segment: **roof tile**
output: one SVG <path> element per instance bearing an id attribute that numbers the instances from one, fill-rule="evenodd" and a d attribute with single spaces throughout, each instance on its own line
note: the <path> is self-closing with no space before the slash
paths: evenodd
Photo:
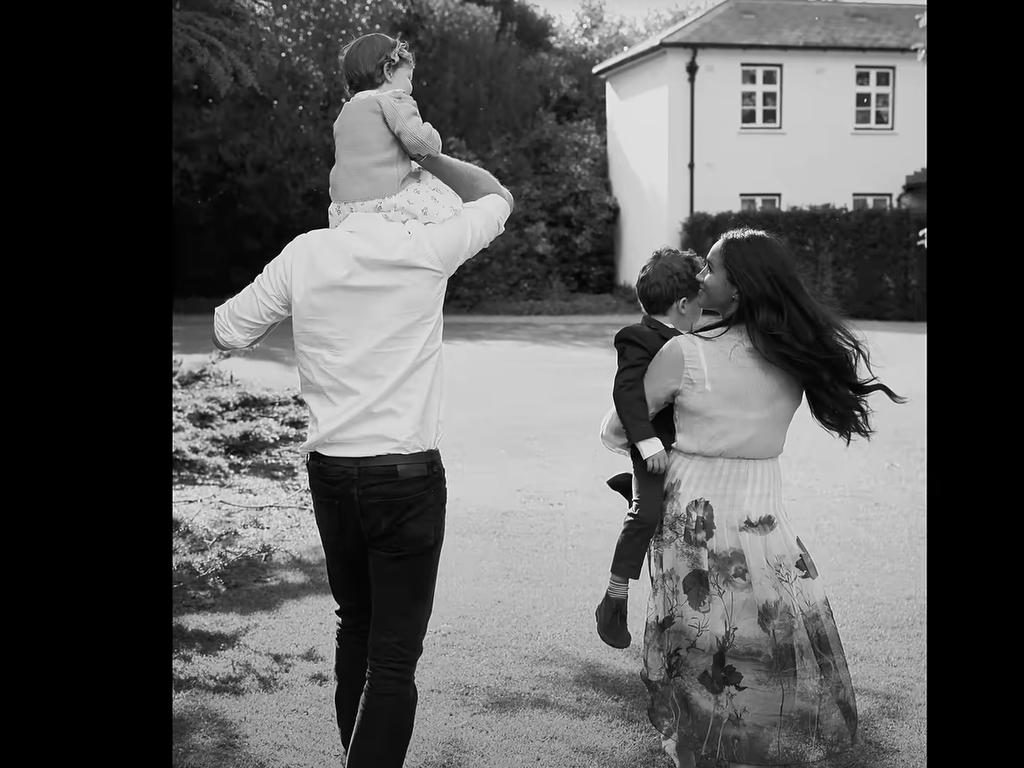
<path id="1" fill-rule="evenodd" d="M 812 0 L 724 0 L 708 10 L 684 21 L 595 66 L 593 73 L 605 73 L 619 65 L 666 46 L 735 46 L 797 48 L 801 47 L 911 51 L 913 44 L 924 41 L 924 32 L 919 26 L 917 16 L 928 9 L 926 5 L 852 2 L 824 2 Z"/>

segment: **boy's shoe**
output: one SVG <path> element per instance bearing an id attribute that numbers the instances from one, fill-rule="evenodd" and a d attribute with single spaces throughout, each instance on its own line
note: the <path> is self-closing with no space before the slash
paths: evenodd
<path id="1" fill-rule="evenodd" d="M 621 599 L 613 598 L 606 592 L 595 613 L 597 625 L 597 631 L 601 639 L 609 646 L 620 649 L 626 648 L 630 645 L 631 637 L 626 625 L 627 615 L 627 599 Z"/>
<path id="2" fill-rule="evenodd" d="M 623 496 L 628 504 L 632 504 L 633 500 L 632 475 L 629 473 L 620 473 L 608 479 L 606 483 L 610 488 Z"/>

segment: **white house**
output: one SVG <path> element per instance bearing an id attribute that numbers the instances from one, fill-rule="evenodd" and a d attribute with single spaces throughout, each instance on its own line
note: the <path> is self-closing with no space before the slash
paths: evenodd
<path id="1" fill-rule="evenodd" d="M 663 245 L 680 246 L 683 222 L 691 213 L 828 204 L 850 208 L 897 205 L 907 177 L 926 167 L 926 64 L 912 47 L 925 37 L 916 17 L 927 9 L 925 5 L 783 0 L 726 0 L 595 66 L 592 72 L 605 80 L 608 158 L 611 189 L 621 209 L 615 241 L 618 282 L 632 284 L 651 251 Z"/>

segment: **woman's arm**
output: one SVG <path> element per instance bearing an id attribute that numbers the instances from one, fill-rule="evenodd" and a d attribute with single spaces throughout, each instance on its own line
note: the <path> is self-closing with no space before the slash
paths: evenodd
<path id="1" fill-rule="evenodd" d="M 652 416 L 674 400 L 680 389 L 684 371 L 684 355 L 680 340 L 684 337 L 675 337 L 664 345 L 651 361 L 644 378 L 644 387 L 650 416 Z"/>

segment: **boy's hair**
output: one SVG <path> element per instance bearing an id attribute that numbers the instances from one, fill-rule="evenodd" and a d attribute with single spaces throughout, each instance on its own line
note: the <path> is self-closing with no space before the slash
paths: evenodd
<path id="1" fill-rule="evenodd" d="M 691 250 L 681 251 L 666 246 L 655 251 L 646 264 L 641 268 L 635 287 L 637 297 L 646 313 L 652 315 L 665 314 L 673 303 L 683 298 L 694 298 L 701 287 L 697 275 L 703 267 L 695 252 Z"/>
<path id="2" fill-rule="evenodd" d="M 385 82 L 385 73 L 394 69 L 403 63 L 415 67 L 414 57 L 405 42 L 381 33 L 371 33 L 362 36 L 345 46 L 342 51 L 342 68 L 346 86 L 350 95 L 359 91 L 377 88 Z"/>

